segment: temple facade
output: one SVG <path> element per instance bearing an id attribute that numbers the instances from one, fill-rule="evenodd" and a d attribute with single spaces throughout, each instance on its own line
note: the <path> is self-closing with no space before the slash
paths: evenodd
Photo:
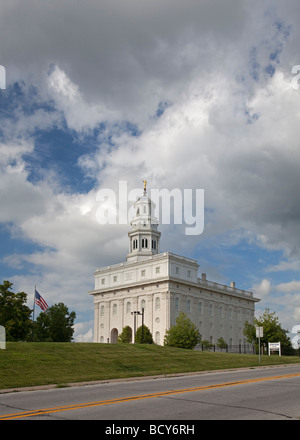
<path id="1" fill-rule="evenodd" d="M 119 335 L 125 326 L 129 326 L 132 330 L 132 343 L 136 329 L 142 324 L 142 318 L 152 334 L 155 343 L 163 345 L 166 330 L 175 325 L 176 319 L 182 310 L 194 323 L 199 330 L 202 338 L 216 344 L 219 338 L 223 338 L 229 346 L 243 343 L 244 338 L 243 331 L 245 322 L 253 323 L 254 318 L 255 304 L 259 299 L 253 297 L 252 292 L 238 289 L 233 281 L 227 286 L 208 280 L 205 273 L 198 276 L 199 264 L 195 260 L 169 252 L 160 252 L 160 238 L 161 234 L 158 229 L 158 221 L 153 215 L 155 206 L 148 196 L 145 185 L 143 195 L 137 199 L 134 205 L 135 214 L 131 221 L 131 228 L 128 234 L 129 240 L 129 250 L 125 262 L 97 269 L 95 273 L 95 289 L 89 293 L 94 296 L 94 342 L 103 343 L 116 343 Z"/>

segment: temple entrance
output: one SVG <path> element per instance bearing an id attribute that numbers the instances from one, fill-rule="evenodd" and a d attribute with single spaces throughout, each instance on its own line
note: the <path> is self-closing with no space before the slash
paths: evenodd
<path id="1" fill-rule="evenodd" d="M 118 330 L 115 328 L 114 327 L 111 331 L 111 343 L 117 343 L 118 337 Z"/>

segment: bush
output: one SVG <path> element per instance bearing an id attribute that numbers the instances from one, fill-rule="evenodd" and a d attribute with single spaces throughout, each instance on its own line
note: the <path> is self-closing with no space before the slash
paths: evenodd
<path id="1" fill-rule="evenodd" d="M 135 338 L 135 342 L 138 343 L 149 344 L 153 344 L 153 340 L 152 335 L 148 327 L 144 325 L 143 326 L 143 338 L 142 335 L 142 326 L 139 327 L 136 332 Z"/>
<path id="2" fill-rule="evenodd" d="M 164 340 L 164 345 L 181 348 L 189 349 L 193 349 L 200 341 L 200 336 L 199 332 L 197 328 L 189 318 L 181 311 L 176 321 L 176 325 L 170 327 L 170 329 L 166 331 L 166 334 Z"/>
<path id="3" fill-rule="evenodd" d="M 213 345 L 210 341 L 206 340 L 202 340 L 201 343 L 203 347 L 203 350 L 210 350 L 213 346 Z"/>
<path id="4" fill-rule="evenodd" d="M 118 342 L 121 343 L 131 343 L 132 341 L 132 330 L 130 326 L 125 326 L 127 327 L 124 327 L 118 338 Z"/>

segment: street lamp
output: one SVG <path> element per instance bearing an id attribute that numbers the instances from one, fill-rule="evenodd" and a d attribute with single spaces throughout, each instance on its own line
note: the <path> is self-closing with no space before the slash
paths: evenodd
<path id="1" fill-rule="evenodd" d="M 135 344 L 136 327 L 136 316 L 138 315 L 142 315 L 142 334 L 141 343 L 143 343 L 143 334 L 144 318 L 144 308 L 142 308 L 142 312 L 139 311 L 135 311 L 131 312 L 131 315 L 134 315 L 134 342 Z"/>

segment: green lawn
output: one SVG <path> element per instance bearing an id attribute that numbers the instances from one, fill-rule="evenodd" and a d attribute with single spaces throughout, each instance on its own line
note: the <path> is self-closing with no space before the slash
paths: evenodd
<path id="1" fill-rule="evenodd" d="M 133 377 L 210 370 L 290 363 L 300 363 L 300 357 L 274 356 L 261 356 L 261 363 L 258 362 L 258 356 L 252 355 L 203 352 L 151 345 L 74 343 L 8 343 L 5 350 L 0 350 L 0 389 L 8 388 L 50 384 L 66 384 L 70 382 L 74 382 Z"/>

